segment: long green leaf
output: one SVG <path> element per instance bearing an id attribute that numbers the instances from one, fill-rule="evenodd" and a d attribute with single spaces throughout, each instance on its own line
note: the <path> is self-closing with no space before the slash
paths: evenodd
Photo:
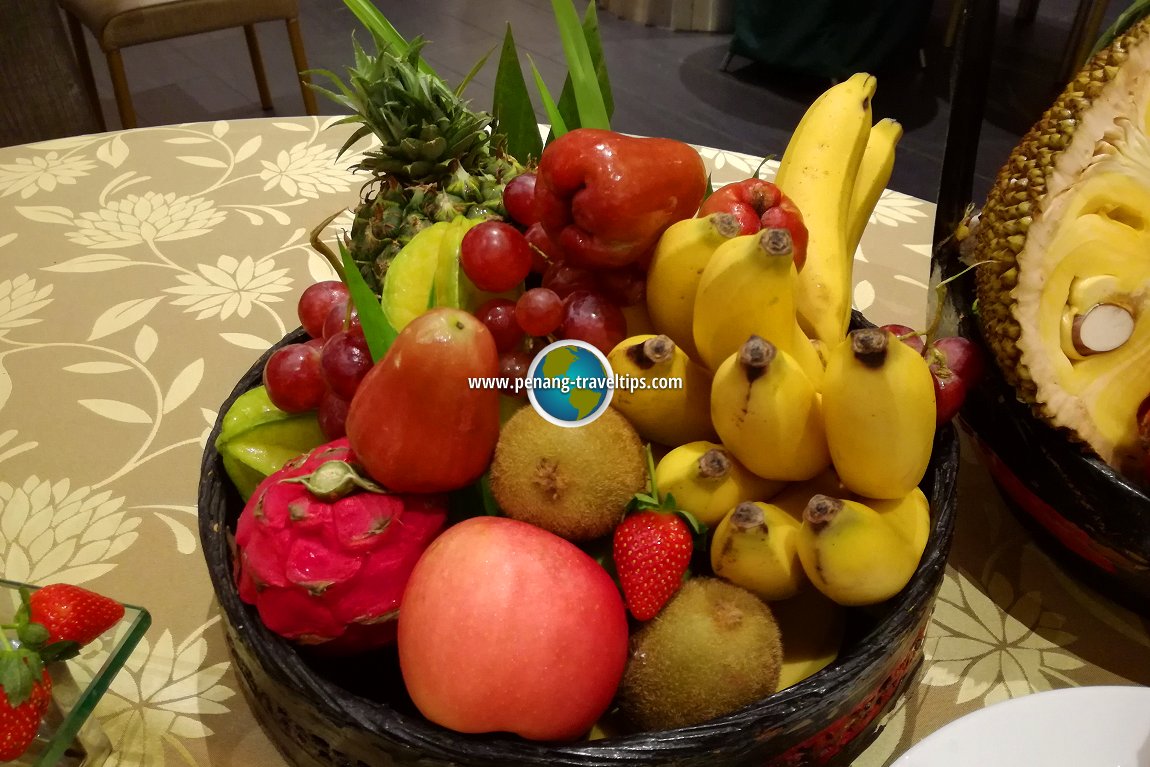
<path id="1" fill-rule="evenodd" d="M 543 79 L 532 58 L 528 54 L 528 59 L 530 64 L 534 80 L 550 122 L 552 134 L 556 137 L 564 135 L 568 131 L 565 122 L 556 105 Z"/>
<path id="2" fill-rule="evenodd" d="M 1114 23 L 1102 33 L 1090 52 L 1089 57 L 1091 58 L 1121 35 L 1150 12 L 1150 0 L 1137 0 L 1119 15 Z"/>
<path id="3" fill-rule="evenodd" d="M 541 156 L 543 144 L 529 91 L 522 72 L 518 51 L 513 38 L 511 25 L 508 23 L 504 40 L 495 81 L 493 103 L 494 129 L 506 137 L 506 150 L 517 160 L 524 165 Z"/>
<path id="4" fill-rule="evenodd" d="M 339 241 L 341 258 L 344 268 L 344 278 L 350 297 L 359 317 L 363 332 L 374 362 L 380 361 L 385 355 L 398 334 L 387 319 L 380 302 L 367 284 L 343 242 Z"/>
<path id="5" fill-rule="evenodd" d="M 345 5 L 350 9 L 360 22 L 372 35 L 378 50 L 390 48 L 398 55 L 404 55 L 408 49 L 408 42 L 375 5 L 371 0 L 344 0 Z M 436 76 L 432 68 L 421 58 L 418 65 L 420 70 L 430 75 Z"/>
<path id="6" fill-rule="evenodd" d="M 603 95 L 600 89 L 596 68 L 579 17 L 572 0 L 552 0 L 552 5 L 563 46 L 580 119 L 580 127 L 610 129 L 610 121 Z"/>
<path id="7" fill-rule="evenodd" d="M 595 69 L 599 87 L 609 120 L 613 115 L 614 103 L 599 28 L 595 2 L 588 4 L 583 21 L 582 28 Z M 566 79 L 558 101 L 558 108 L 569 127 L 581 126 L 573 85 L 569 74 Z"/>

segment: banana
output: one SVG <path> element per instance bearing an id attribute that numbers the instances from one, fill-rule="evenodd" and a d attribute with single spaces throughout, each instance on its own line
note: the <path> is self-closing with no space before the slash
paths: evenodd
<path id="1" fill-rule="evenodd" d="M 864 502 L 870 506 L 900 532 L 910 543 L 913 549 L 920 557 L 925 550 L 928 540 L 931 526 L 929 501 L 919 487 L 915 487 L 904 497 L 897 499 L 869 499 Z"/>
<path id="2" fill-rule="evenodd" d="M 848 217 L 848 249 L 853 258 L 874 208 L 890 180 L 894 164 L 896 146 L 904 133 L 900 123 L 892 118 L 883 118 L 870 128 L 864 153 L 853 188 Z"/>
<path id="3" fill-rule="evenodd" d="M 647 274 L 646 304 L 652 325 L 660 332 L 668 336 L 694 360 L 699 360 L 693 334 L 694 306 L 698 283 L 704 269 L 714 252 L 721 244 L 738 235 L 740 228 L 735 216 L 727 213 L 717 213 L 707 216 L 681 220 L 667 228 L 657 242 Z"/>
<path id="4" fill-rule="evenodd" d="M 843 486 L 832 466 L 829 466 L 810 480 L 789 483 L 778 493 L 766 500 L 785 511 L 797 520 L 801 521 L 804 510 L 813 496 L 820 494 L 838 498 L 854 498 L 853 494 Z"/>
<path id="5" fill-rule="evenodd" d="M 876 604 L 892 597 L 905 587 L 917 568 L 921 555 L 900 531 L 874 509 L 860 502 L 815 495 L 807 506 L 797 539 L 798 554 L 805 573 L 818 590 L 840 605 L 857 606 Z"/>
<path id="6" fill-rule="evenodd" d="M 931 455 L 936 422 L 934 378 L 925 359 L 881 327 L 855 330 L 830 352 L 822 394 L 822 402 L 827 440 L 834 467 L 845 486 L 862 497 L 876 499 L 898 499 L 910 493 L 923 478 Z"/>
<path id="7" fill-rule="evenodd" d="M 750 335 L 760 336 L 795 359 L 818 390 L 823 374 L 823 366 L 816 350 L 798 325 L 794 299 L 797 270 L 794 263 L 790 234 L 784 229 L 766 229 L 754 234 L 739 236 L 727 241 L 714 252 L 699 281 L 694 308 L 693 332 L 700 362 L 712 370 L 737 351 Z"/>
<path id="8" fill-rule="evenodd" d="M 798 556 L 796 542 L 801 526 L 790 514 L 768 503 L 747 501 L 739 504 L 722 519 L 715 531 L 710 550 L 711 566 L 716 575 L 757 595 L 767 601 L 781 600 L 795 596 L 806 582 L 806 577 Z"/>
<path id="9" fill-rule="evenodd" d="M 783 690 L 794 685 L 830 664 L 837 658 L 843 640 L 845 627 L 845 610 L 808 583 L 798 594 L 788 599 L 771 603 L 770 608 L 779 626 L 783 641 L 783 660 L 777 690 Z"/>
<path id="10" fill-rule="evenodd" d="M 710 419 L 711 374 L 692 360 L 666 335 L 640 335 L 628 338 L 618 344 L 607 357 L 613 372 L 619 377 L 625 376 L 644 386 L 640 388 L 615 388 L 611 404 L 626 417 L 643 439 L 672 447 L 697 440 L 712 440 L 716 435 Z M 669 388 L 667 384 L 677 384 L 677 388 Z"/>
<path id="11" fill-rule="evenodd" d="M 717 525 L 730 510 L 743 501 L 769 500 L 784 486 L 782 482 L 760 478 L 741 465 L 731 454 L 718 443 L 701 440 L 686 443 L 672 449 L 657 463 L 654 474 L 656 486 L 662 494 L 672 496 L 677 507 L 692 514 L 696 519 L 710 527 Z"/>
<path id="12" fill-rule="evenodd" d="M 807 335 L 832 346 L 842 339 L 849 325 L 852 295 L 853 250 L 848 241 L 848 218 L 856 179 L 871 128 L 871 101 L 876 85 L 876 79 L 867 73 L 858 73 L 830 88 L 818 97 L 802 117 L 785 149 L 775 180 L 776 186 L 799 207 L 809 234 L 806 264 L 798 275 L 796 298 L 799 321 Z"/>
<path id="13" fill-rule="evenodd" d="M 716 372 L 711 389 L 711 419 L 722 443 L 750 471 L 763 478 L 787 481 L 801 481 L 811 479 L 831 464 L 819 398 L 811 381 L 791 356 L 759 336 L 751 336 L 736 353 L 727 358 Z"/>
<path id="14" fill-rule="evenodd" d="M 657 333 L 651 320 L 646 303 L 641 303 L 620 307 L 625 319 L 627 333 L 632 336 L 637 335 L 653 335 Z"/>

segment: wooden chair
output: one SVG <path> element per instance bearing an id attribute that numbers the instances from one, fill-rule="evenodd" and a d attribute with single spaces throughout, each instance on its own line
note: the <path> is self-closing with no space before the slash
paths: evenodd
<path id="1" fill-rule="evenodd" d="M 88 92 L 103 120 L 84 36 L 83 27 L 90 29 L 106 56 L 121 121 L 123 128 L 136 127 L 136 117 L 125 73 L 121 50 L 134 45 L 234 27 L 243 26 L 262 106 L 265 110 L 273 108 L 254 25 L 259 22 L 279 20 L 285 21 L 306 112 L 312 116 L 318 113 L 314 94 L 308 86 L 306 57 L 298 20 L 298 0 L 57 0 L 68 20 L 74 45 Z"/>

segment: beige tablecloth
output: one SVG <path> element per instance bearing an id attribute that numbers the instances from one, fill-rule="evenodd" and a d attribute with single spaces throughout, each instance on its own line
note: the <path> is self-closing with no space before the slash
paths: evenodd
<path id="1" fill-rule="evenodd" d="M 258 355 L 296 325 L 295 299 L 306 284 L 332 275 L 329 265 L 308 246 L 309 229 L 335 211 L 356 202 L 362 179 L 347 172 L 352 158 L 335 159 L 348 127 L 327 128 L 334 118 L 272 118 L 151 128 L 0 149 L 0 570 L 6 578 L 38 583 L 73 581 L 151 610 L 155 623 L 95 712 L 116 748 L 110 764 L 128 767 L 283 764 L 238 693 L 198 541 L 195 500 L 201 451 L 220 402 Z M 1007 512 L 969 448 L 963 457 L 958 534 L 926 644 L 929 665 L 920 684 L 886 720 L 884 731 L 857 764 L 882 766 L 949 720 L 997 701 L 1059 686 L 1150 683 L 1148 623 L 1074 583 L 1040 551 Z M 924 326 L 933 205 L 888 191 L 878 204 L 857 258 L 855 303 L 875 321 Z M 747 177 L 758 164 L 757 158 L 703 148 L 716 183 Z M 346 214 L 332 228 L 349 225 Z"/>

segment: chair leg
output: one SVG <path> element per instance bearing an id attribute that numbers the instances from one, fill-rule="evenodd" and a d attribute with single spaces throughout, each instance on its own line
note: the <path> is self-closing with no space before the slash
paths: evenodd
<path id="1" fill-rule="evenodd" d="M 84 28 L 79 20 L 71 13 L 65 12 L 76 56 L 86 93 L 90 101 L 92 110 L 97 118 L 101 132 L 107 131 L 107 126 L 99 97 L 85 38 Z"/>
<path id="2" fill-rule="evenodd" d="M 248 24 L 243 27 L 253 70 L 260 98 L 262 109 L 267 110 L 274 108 L 260 52 L 258 40 L 254 25 Z"/>
<path id="3" fill-rule="evenodd" d="M 306 72 L 308 66 L 302 36 L 297 18 L 288 18 L 286 22 L 294 62 L 299 78 L 302 96 L 306 114 L 313 116 L 319 114 L 314 93 L 310 87 L 310 77 Z"/>
<path id="4" fill-rule="evenodd" d="M 121 52 L 118 48 L 106 51 L 106 56 L 116 100 L 122 127 L 128 129 L 137 127 L 137 120 L 127 82 Z"/>

